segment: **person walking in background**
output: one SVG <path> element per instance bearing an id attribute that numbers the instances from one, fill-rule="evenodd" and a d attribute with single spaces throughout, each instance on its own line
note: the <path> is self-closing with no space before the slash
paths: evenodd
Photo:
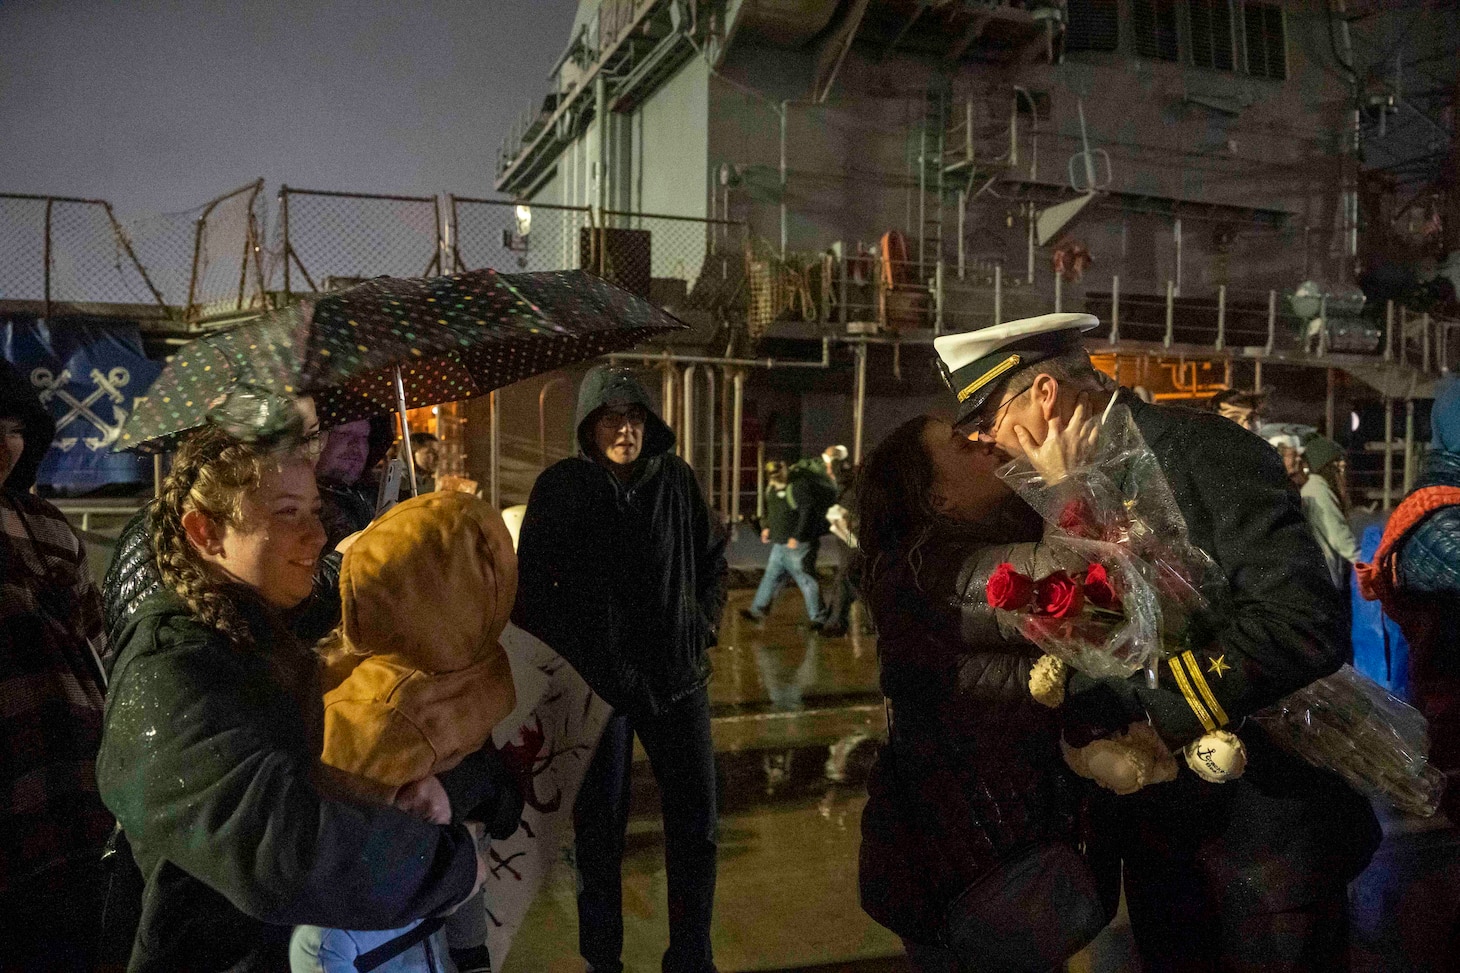
<path id="1" fill-rule="evenodd" d="M 826 515 L 832 534 L 843 543 L 842 556 L 832 583 L 832 593 L 822 634 L 832 637 L 847 635 L 851 624 L 851 606 L 858 600 L 862 576 L 862 562 L 857 532 L 857 489 L 860 472 L 855 469 L 843 475 L 836 503 L 829 508 Z"/>
<path id="2" fill-rule="evenodd" d="M 761 543 L 772 545 L 766 568 L 750 608 L 740 610 L 743 618 L 758 622 L 764 620 L 787 577 L 794 581 L 803 596 L 808 622 L 813 629 L 820 629 L 826 619 L 815 569 L 815 560 L 820 537 L 829 528 L 825 515 L 831 504 L 820 502 L 827 490 L 818 490 L 817 472 L 802 461 L 794 471 L 778 462 L 768 478 L 765 500 L 767 521 L 761 532 Z M 830 478 L 821 473 L 820 479 L 830 483 Z"/>
<path id="3" fill-rule="evenodd" d="M 1359 560 L 1359 546 L 1346 515 L 1327 479 L 1312 473 L 1305 455 L 1305 450 L 1296 436 L 1281 435 L 1269 438 L 1269 442 L 1278 450 L 1290 480 L 1299 490 L 1303 513 L 1321 549 L 1331 578 L 1338 589 L 1347 590 L 1347 568 Z"/>
<path id="4" fill-rule="evenodd" d="M 725 599 L 725 537 L 708 508 L 690 466 L 673 454 L 674 434 L 653 411 L 645 391 L 627 372 L 599 367 L 584 377 L 575 420 L 580 455 L 558 462 L 539 475 L 530 496 L 519 539 L 519 593 L 513 620 L 567 659 L 595 692 L 614 708 L 584 780 L 574 808 L 580 952 L 595 973 L 619 973 L 623 968 L 622 863 L 629 810 L 634 736 L 643 744 L 661 793 L 670 933 L 663 961 L 664 973 L 711 973 L 714 969 L 710 932 L 717 867 L 717 823 L 714 751 L 710 731 L 707 649 L 714 644 Z"/>
<path id="5" fill-rule="evenodd" d="M 95 760 L 102 734 L 105 641 L 100 597 L 88 572 L 82 540 L 56 507 L 28 491 L 54 434 L 54 423 L 23 376 L 0 359 L 0 701 L 0 929 L 0 968 L 22 970 L 90 971 L 97 959 L 106 883 L 100 856 L 113 822 L 97 791 Z"/>

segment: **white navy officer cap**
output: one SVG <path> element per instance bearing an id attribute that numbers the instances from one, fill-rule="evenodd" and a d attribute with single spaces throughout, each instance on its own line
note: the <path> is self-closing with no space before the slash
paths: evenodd
<path id="1" fill-rule="evenodd" d="M 941 336 L 933 340 L 940 370 L 945 381 L 958 400 L 956 426 L 972 419 L 995 392 L 1016 372 L 1055 356 L 1079 344 L 1082 334 L 1095 328 L 1099 322 L 1095 316 L 1083 313 L 1055 313 L 1013 321 L 976 331 Z"/>

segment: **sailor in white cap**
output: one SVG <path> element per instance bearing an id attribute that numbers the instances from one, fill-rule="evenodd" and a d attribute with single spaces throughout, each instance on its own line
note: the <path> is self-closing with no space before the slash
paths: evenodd
<path id="1" fill-rule="evenodd" d="M 958 434 L 996 445 L 1011 457 L 1058 447 L 1080 404 L 1104 420 L 1113 404 L 1127 407 L 1171 488 L 1193 543 L 1213 556 L 1226 582 L 1214 595 L 1213 610 L 1161 666 L 1160 684 L 1153 688 L 1140 677 L 1092 679 L 1077 672 L 1069 678 L 1060 717 L 1065 742 L 1078 748 L 1135 722 L 1149 722 L 1173 752 L 1334 671 L 1348 652 L 1344 607 L 1277 454 L 1264 440 L 1213 413 L 1147 404 L 1094 371 L 1080 339 L 1099 322 L 1087 314 L 1051 314 L 934 340 L 943 373 L 956 399 Z M 1323 774 L 1254 735 L 1251 762 L 1244 777 L 1216 785 L 1189 773 L 1127 797 L 1100 796 L 1100 816 L 1112 823 L 1107 834 L 1124 860 L 1124 887 L 1135 938 L 1146 969 L 1271 968 L 1344 969 L 1345 885 L 1364 868 L 1380 835 L 1368 802 L 1331 775 Z"/>

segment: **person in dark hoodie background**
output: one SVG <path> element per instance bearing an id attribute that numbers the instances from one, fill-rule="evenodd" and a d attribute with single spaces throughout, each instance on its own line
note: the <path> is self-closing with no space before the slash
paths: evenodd
<path id="1" fill-rule="evenodd" d="M 674 434 L 652 409 L 643 388 L 626 372 L 600 367 L 584 377 L 575 418 L 580 455 L 555 463 L 538 477 L 530 497 L 519 540 L 519 594 L 513 620 L 564 656 L 614 710 L 580 790 L 574 812 L 581 954 L 596 973 L 619 973 L 623 940 L 621 866 L 630 800 L 629 785 L 634 735 L 643 743 L 662 795 L 670 939 L 662 964 L 666 973 L 706 973 L 713 970 L 710 926 L 716 875 L 716 788 L 709 715 L 707 647 L 713 645 L 725 598 L 725 538 L 713 520 L 690 467 L 673 454 Z"/>
<path id="2" fill-rule="evenodd" d="M 101 666 L 105 649 L 100 596 L 87 570 L 83 542 L 55 506 L 28 492 L 54 433 L 54 423 L 23 376 L 0 360 L 0 700 L 0 848 L 0 966 L 5 969 L 90 970 L 96 959 L 105 888 L 100 856 L 113 822 L 98 794 L 94 761 L 101 739 L 104 685 Z"/>

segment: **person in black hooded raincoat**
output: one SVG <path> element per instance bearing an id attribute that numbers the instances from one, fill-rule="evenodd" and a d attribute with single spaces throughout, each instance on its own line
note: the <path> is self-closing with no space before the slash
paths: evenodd
<path id="1" fill-rule="evenodd" d="M 634 734 L 642 741 L 662 793 L 671 937 L 663 969 L 699 973 L 714 969 L 709 935 L 716 871 L 715 771 L 709 721 L 707 648 L 714 644 L 725 597 L 725 539 L 710 514 L 690 466 L 673 454 L 674 434 L 652 409 L 645 391 L 624 371 L 595 368 L 582 383 L 575 421 L 580 454 L 551 466 L 538 477 L 529 500 L 519 540 L 519 596 L 513 619 L 564 656 L 614 710 L 584 781 L 574 812 L 579 891 L 580 951 L 596 973 L 615 973 L 622 969 L 621 865 L 629 804 L 629 784 Z"/>
<path id="2" fill-rule="evenodd" d="M 26 377 L 0 359 L 0 700 L 0 880 L 0 969 L 89 970 L 96 957 L 104 891 L 100 852 L 113 823 L 98 794 L 94 761 L 101 737 L 104 684 L 100 664 L 105 651 L 100 598 L 88 570 L 82 541 L 56 506 L 29 492 L 56 428 Z"/>

